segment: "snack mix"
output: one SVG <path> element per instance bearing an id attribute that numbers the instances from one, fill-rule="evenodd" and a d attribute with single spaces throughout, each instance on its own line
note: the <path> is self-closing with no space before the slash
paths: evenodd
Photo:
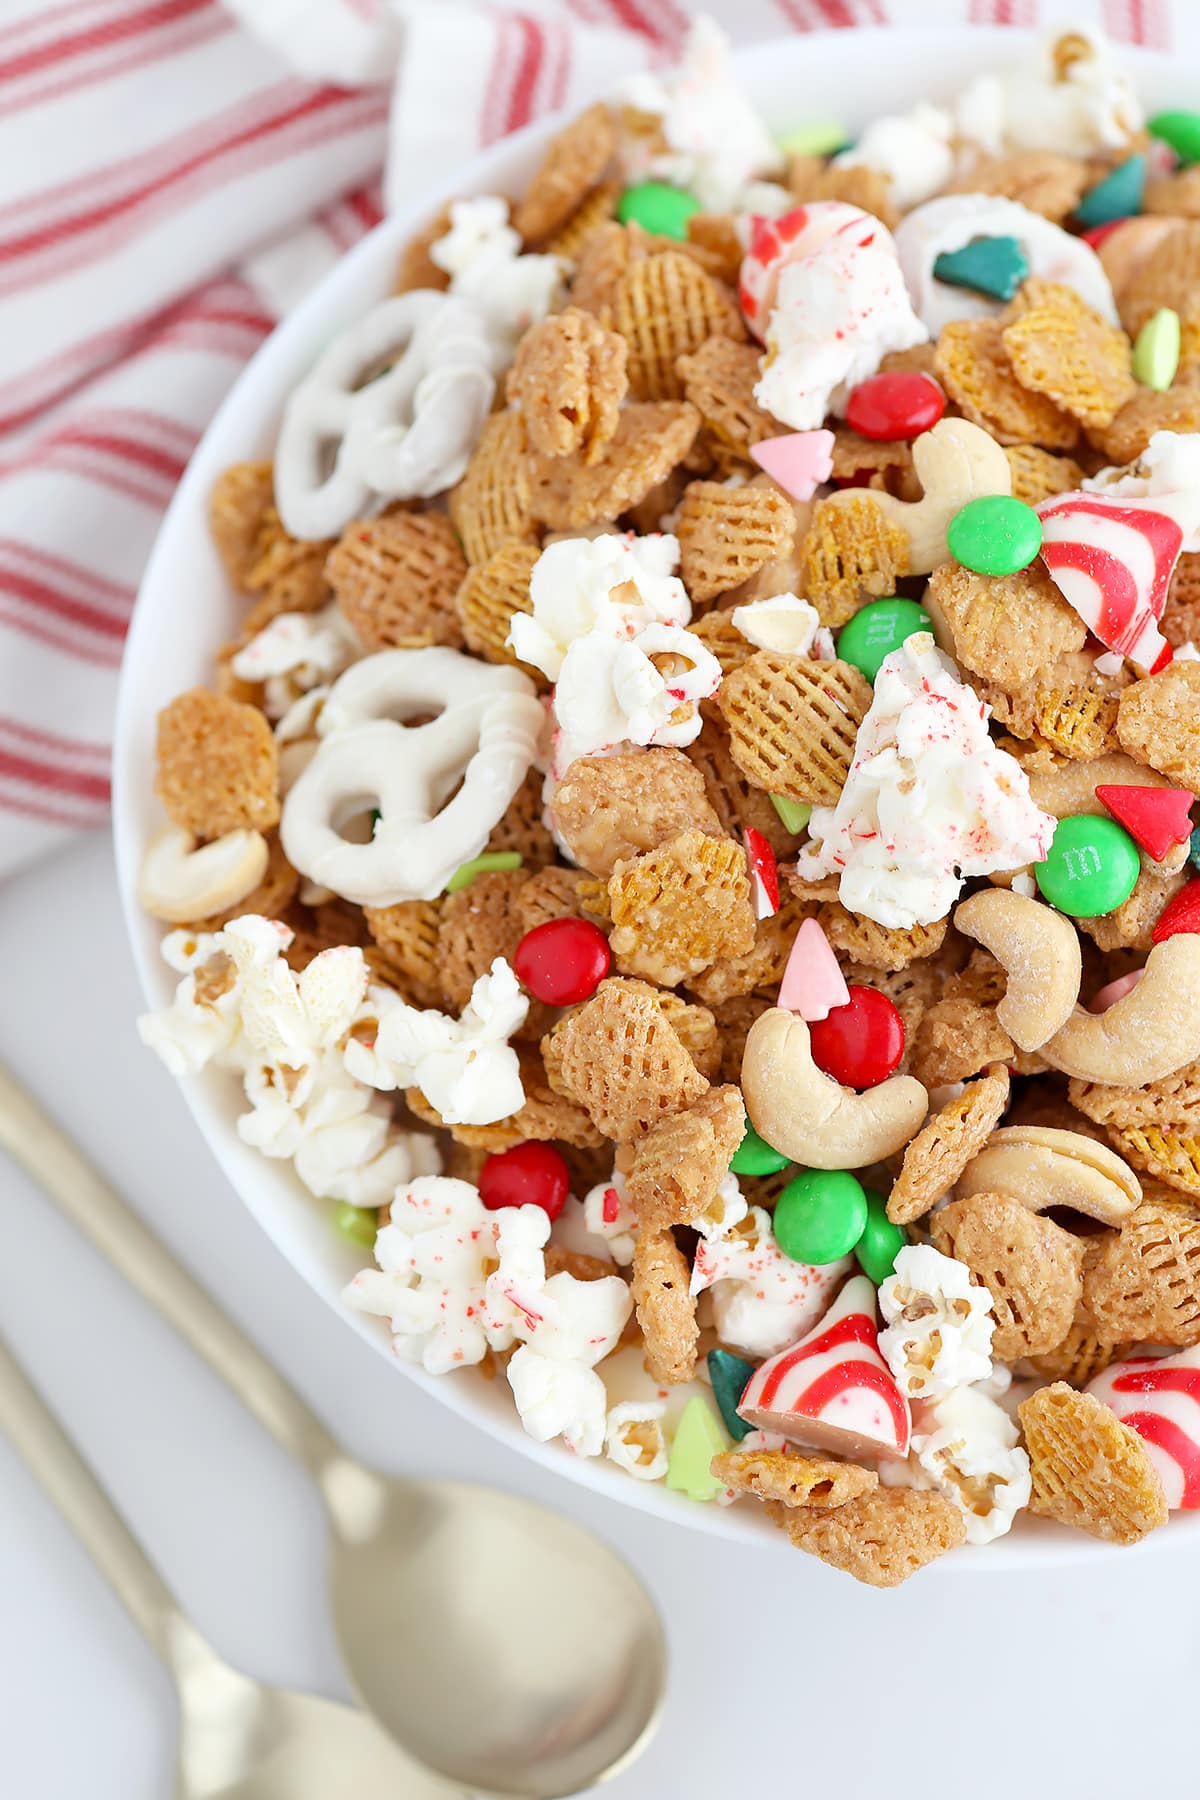
<path id="1" fill-rule="evenodd" d="M 951 109 L 922 102 L 839 148 L 785 119 L 777 137 L 738 89 L 716 27 L 697 21 L 682 71 L 640 76 L 557 135 L 524 194 L 458 200 L 408 248 L 391 293 L 333 339 L 288 398 L 272 461 L 229 468 L 211 495 L 214 546 L 249 608 L 212 681 L 161 712 L 156 788 L 168 821 L 146 849 L 139 888 L 179 987 L 140 1033 L 178 1076 L 219 1068 L 241 1081 L 240 1138 L 283 1162 L 347 1244 L 346 1307 L 378 1318 L 402 1362 L 507 1384 L 526 1432 L 702 1503 L 750 1508 L 810 1556 L 884 1587 L 958 1546 L 991 1543 L 1023 1512 L 1124 1545 L 1200 1503 L 1200 832 L 1190 816 L 1200 783 L 1200 322 L 1197 113 L 1148 119 L 1099 35 L 1052 35 L 1029 65 L 974 81 Z"/>

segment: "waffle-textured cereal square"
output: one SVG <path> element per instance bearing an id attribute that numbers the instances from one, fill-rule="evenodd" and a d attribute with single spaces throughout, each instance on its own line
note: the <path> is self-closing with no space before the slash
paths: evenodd
<path id="1" fill-rule="evenodd" d="M 1109 1234 L 1087 1266 L 1084 1294 L 1086 1304 L 1102 1333 L 1122 1342 L 1137 1341 L 1184 1346 L 1200 1343 L 1200 1214 L 1186 1200 L 1147 1195 L 1116 1233 Z"/>
<path id="2" fill-rule="evenodd" d="M 741 585 L 766 565 L 787 553 L 794 537 L 795 515 L 791 502 L 773 483 L 754 481 L 740 487 L 728 487 L 719 482 L 695 481 L 687 488 L 677 524 L 682 578 L 694 602 L 701 604 Z"/>
<path id="3" fill-rule="evenodd" d="M 605 1137 L 620 1143 L 628 1142 L 666 1116 L 688 1106 L 709 1086 L 651 994 L 630 991 L 624 984 L 603 981 L 592 998 L 562 1021 L 552 1036 L 556 1089 L 579 1103 Z"/>
<path id="4" fill-rule="evenodd" d="M 699 1337 L 695 1299 L 690 1293 L 690 1265 L 669 1229 L 639 1231 L 635 1241 L 631 1285 L 637 1321 L 643 1333 L 646 1368 L 654 1380 L 664 1386 L 673 1386 L 691 1380 L 695 1372 Z"/>
<path id="5" fill-rule="evenodd" d="M 722 826 L 707 797 L 703 776 L 692 761 L 679 750 L 664 747 L 579 758 L 572 762 L 553 793 L 551 808 L 555 826 L 575 862 L 594 876 L 609 877 L 618 861 L 639 856 L 690 828 L 715 837 L 724 836 Z"/>
<path id="6" fill-rule="evenodd" d="M 621 403 L 628 389 L 626 340 L 601 326 L 591 314 L 571 306 L 531 327 L 520 341 L 507 384 L 508 400 L 520 408 L 531 448 L 551 458 L 579 452 L 587 464 L 596 462 L 615 431 Z"/>
<path id="7" fill-rule="evenodd" d="M 1167 1521 L 1168 1511 L 1162 1486 L 1145 1441 L 1093 1395 L 1078 1392 L 1062 1381 L 1040 1389 L 1020 1404 L 1018 1411 L 1030 1459 L 1032 1483 L 1031 1511 L 1111 1543 L 1132 1544 Z"/>
<path id="8" fill-rule="evenodd" d="M 488 851 L 514 851 L 522 856 L 524 866 L 533 868 L 554 863 L 557 853 L 555 843 L 543 819 L 543 774 L 534 766 L 517 791 L 505 814 L 492 831 L 487 844 Z"/>
<path id="9" fill-rule="evenodd" d="M 769 793 L 826 806 L 836 805 L 852 763 L 857 731 L 871 703 L 872 688 L 860 671 L 850 665 L 761 650 L 723 682 L 717 698 L 729 728 L 731 754 L 750 782 Z"/>
<path id="10" fill-rule="evenodd" d="M 443 997 L 438 958 L 438 937 L 442 904 L 441 899 L 429 901 L 406 901 L 383 907 L 367 907 L 363 909 L 366 922 L 382 963 L 392 978 L 381 967 L 378 972 L 412 1004 L 425 1008 L 441 1008 Z"/>
<path id="11" fill-rule="evenodd" d="M 237 829 L 270 830 L 280 819 L 277 745 L 268 721 L 257 709 L 197 687 L 175 698 L 158 715 L 156 792 L 173 823 L 200 839 L 214 839 Z"/>
<path id="12" fill-rule="evenodd" d="M 867 490 L 847 490 L 817 502 L 799 551 L 799 591 L 816 609 L 823 624 L 836 631 L 867 601 L 894 593 L 898 581 L 910 573 L 909 537 Z"/>
<path id="13" fill-rule="evenodd" d="M 993 195 L 1013 200 L 1059 225 L 1074 211 L 1093 178 L 1087 159 L 1053 151 L 1030 150 L 999 156 L 978 156 L 950 185 L 949 191 Z"/>
<path id="14" fill-rule="evenodd" d="M 939 1493 L 879 1486 L 835 1508 L 790 1506 L 768 1501 L 772 1516 L 794 1546 L 865 1584 L 881 1588 L 896 1587 L 932 1561 L 966 1541 L 964 1515 L 954 1503 Z"/>
<path id="15" fill-rule="evenodd" d="M 953 1186 L 974 1156 L 978 1154 L 1005 1113 L 1011 1092 L 1008 1068 L 994 1064 L 982 1079 L 968 1083 L 961 1093 L 934 1114 L 905 1150 L 901 1169 L 887 1202 L 887 1216 L 896 1224 L 907 1224 L 923 1216 Z"/>
<path id="16" fill-rule="evenodd" d="M 709 800 L 726 835 L 739 838 L 748 826 L 761 832 L 778 859 L 794 852 L 798 838 L 787 830 L 766 791 L 749 781 L 732 754 L 730 734 L 716 701 L 702 703 L 701 711 L 704 722 L 700 733 L 686 752 L 702 774 Z M 709 614 L 699 623 L 703 625 L 721 614 Z M 753 646 L 747 646 L 752 654 L 757 654 Z"/>
<path id="17" fill-rule="evenodd" d="M 826 899 L 819 906 L 818 921 L 833 947 L 853 961 L 883 971 L 899 972 L 939 951 L 945 938 L 949 922 L 945 919 L 928 924 L 917 924 L 909 928 L 888 928 L 864 916 L 852 913 L 836 899 Z M 804 896 L 804 884 L 793 881 L 793 890 L 799 898 Z"/>
<path id="18" fill-rule="evenodd" d="M 1165 871 L 1144 861 L 1133 891 L 1122 905 L 1106 915 L 1077 919 L 1077 926 L 1092 938 L 1100 949 L 1109 951 L 1121 948 L 1131 948 L 1148 952 L 1153 947 L 1153 930 L 1168 902 L 1187 882 L 1191 870 Z"/>
<path id="19" fill-rule="evenodd" d="M 450 232 L 452 223 L 448 204 L 423 228 L 410 239 L 402 252 L 392 290 L 395 295 L 418 289 L 446 290 L 450 284 L 450 274 L 432 259 L 432 247 Z"/>
<path id="20" fill-rule="evenodd" d="M 1005 577 L 980 574 L 953 561 L 940 565 L 930 576 L 929 593 L 935 607 L 943 614 L 953 636 L 955 660 L 1008 692 L 1018 693 L 1060 655 L 1083 648 L 1087 633 L 1080 616 L 1069 606 L 1040 562 Z"/>
<path id="21" fill-rule="evenodd" d="M 900 215 L 890 195 L 890 180 L 883 172 L 865 165 L 842 165 L 827 162 L 818 156 L 798 154 L 789 159 L 788 186 L 799 203 L 836 201 L 857 207 L 876 216 L 891 230 L 898 224 Z"/>
<path id="22" fill-rule="evenodd" d="M 326 574 L 341 611 L 369 652 L 393 648 L 417 648 L 434 645 L 462 646 L 464 638 L 455 598 L 468 566 L 451 521 L 439 513 L 398 512 L 373 519 L 354 520 L 346 529 L 326 561 Z"/>
<path id="23" fill-rule="evenodd" d="M 751 948 L 755 933 L 755 918 L 745 852 L 732 841 L 689 828 L 644 854 L 617 862 L 608 884 L 614 929 L 609 943 L 620 971 L 670 986 L 683 982 L 723 956 L 737 955 Z"/>
<path id="24" fill-rule="evenodd" d="M 612 305 L 618 285 L 631 260 L 631 235 L 624 226 L 613 220 L 595 227 L 580 246 L 570 290 L 570 298 L 573 305 L 591 313 L 603 322 L 610 322 Z"/>
<path id="25" fill-rule="evenodd" d="M 1191 790 L 1200 791 L 1200 664 L 1187 661 L 1174 661 L 1159 673 L 1135 682 L 1121 693 L 1115 730 L 1122 746 L 1132 757 Z"/>
<path id="26" fill-rule="evenodd" d="M 250 592 L 249 577 L 259 559 L 264 521 L 274 505 L 273 466 L 269 460 L 236 464 L 224 470 L 215 483 L 210 495 L 208 513 L 209 530 L 230 582 L 240 591 Z"/>
<path id="27" fill-rule="evenodd" d="M 993 1339 L 993 1354 L 1005 1362 L 1055 1349 L 1070 1331 L 1083 1290 L 1082 1269 L 1085 1243 L 1044 1215 L 1030 1212 L 1016 1197 L 981 1192 L 952 1202 L 934 1215 L 930 1227 L 935 1248 L 965 1264 L 976 1282 L 988 1290 L 997 1324 Z"/>
<path id="28" fill-rule="evenodd" d="M 1196 309 L 1196 296 L 1200 281 L 1200 221 L 1180 220 L 1172 229 L 1164 233 L 1136 264 L 1129 279 L 1120 286 L 1118 300 L 1121 323 L 1132 338 L 1159 309 L 1168 308 L 1178 313 L 1181 319 Z"/>
<path id="29" fill-rule="evenodd" d="M 715 1017 L 707 1008 L 689 1001 L 674 991 L 629 977 L 608 977 L 606 985 L 610 994 L 622 993 L 649 999 L 674 1031 L 701 1073 L 709 1080 L 715 1080 L 721 1056 Z M 559 1032 L 556 1028 L 542 1044 L 543 1057 L 552 1085 L 556 1084 L 559 1053 L 556 1047 Z"/>
<path id="30" fill-rule="evenodd" d="M 1085 1307 L 1081 1305 L 1071 1329 L 1060 1345 L 1053 1350 L 1027 1360 L 1034 1372 L 1046 1383 L 1065 1382 L 1076 1388 L 1084 1387 L 1119 1355 L 1118 1345 L 1100 1337 Z"/>
<path id="31" fill-rule="evenodd" d="M 1135 392 L 1131 344 L 1123 331 L 1109 323 L 1068 286 L 1038 281 L 1035 294 L 1021 315 L 1005 326 L 1001 337 L 1017 379 L 1026 390 L 1041 394 L 1087 428 L 1104 428 Z"/>
<path id="32" fill-rule="evenodd" d="M 1084 470 L 1074 459 L 1043 450 L 1033 445 L 1018 444 L 1006 447 L 1005 453 L 1011 472 L 1013 496 L 1031 506 L 1060 493 L 1076 491 L 1084 478 Z"/>
<path id="33" fill-rule="evenodd" d="M 455 602 L 467 649 L 490 662 L 518 667 L 544 688 L 548 683 L 543 672 L 519 661 L 508 642 L 513 618 L 520 613 L 531 615 L 530 578 L 541 551 L 535 543 L 509 541 L 493 552 L 487 559 L 470 567 L 456 594 Z"/>
<path id="34" fill-rule="evenodd" d="M 987 431 L 1001 444 L 1032 443 L 1053 450 L 1071 450 L 1079 440 L 1079 423 L 1046 396 L 1021 386 L 1004 343 L 1004 325 L 994 317 L 953 320 L 943 327 L 937 344 L 935 374 L 964 416 Z"/>
<path id="35" fill-rule="evenodd" d="M 1200 1128 L 1171 1125 L 1157 1125 L 1151 1122 L 1110 1129 L 1110 1138 L 1132 1164 L 1170 1187 L 1190 1196 L 1200 1203 Z"/>
<path id="36" fill-rule="evenodd" d="M 450 515 L 470 564 L 486 563 L 498 550 L 510 543 L 532 543 L 537 536 L 532 501 L 530 460 L 522 417 L 512 410 L 493 414 L 486 423 L 461 482 L 452 490 L 449 499 Z"/>
<path id="37" fill-rule="evenodd" d="M 736 1493 L 743 1493 L 787 1507 L 830 1510 L 870 1492 L 879 1486 L 876 1473 L 857 1465 L 805 1455 L 793 1450 L 734 1449 L 717 1454 L 711 1465 L 712 1473 Z"/>
<path id="38" fill-rule="evenodd" d="M 693 1223 L 707 1211 L 745 1133 L 745 1110 L 738 1086 L 709 1087 L 691 1106 L 664 1119 L 635 1141 L 625 1192 L 643 1232 Z"/>
<path id="39" fill-rule="evenodd" d="M 496 957 L 510 961 L 525 930 L 516 911 L 517 896 L 529 878 L 524 868 L 507 871 L 491 871 L 480 874 L 465 888 L 445 896 L 441 902 L 437 947 L 437 963 L 442 989 L 450 1010 L 457 1014 L 468 1004 L 475 981 L 489 970 Z"/>
<path id="40" fill-rule="evenodd" d="M 754 942 L 749 950 L 738 955 L 720 958 L 705 970 L 692 977 L 690 987 L 705 1004 L 715 1005 L 753 993 L 773 993 L 781 981 L 799 926 L 811 910 L 792 897 L 785 895 L 777 912 L 756 922 Z"/>
<path id="41" fill-rule="evenodd" d="M 732 610 L 713 607 L 688 627 L 701 641 L 720 664 L 723 676 L 740 667 L 755 654 L 756 648 L 739 630 L 732 617 Z"/>
<path id="42" fill-rule="evenodd" d="M 1166 430 L 1185 434 L 1200 430 L 1200 384 L 1194 380 L 1195 368 L 1182 369 L 1171 389 L 1161 391 L 1140 387 L 1106 427 L 1096 429 L 1088 435 L 1110 464 L 1127 464 L 1141 457 L 1155 432 Z"/>
<path id="43" fill-rule="evenodd" d="M 1200 552 L 1184 552 L 1180 555 L 1173 574 L 1162 620 L 1162 632 L 1176 649 L 1187 643 L 1200 641 Z"/>
<path id="44" fill-rule="evenodd" d="M 545 251 L 575 263 L 592 233 L 613 220 L 616 205 L 623 190 L 621 182 L 614 180 L 604 180 L 592 187 L 566 221 L 545 244 Z"/>
<path id="45" fill-rule="evenodd" d="M 767 1009 L 770 1003 L 767 999 L 753 995 L 742 995 L 713 1005 L 711 1010 L 718 1038 L 719 1060 L 711 1078 L 724 1082 L 740 1082 L 742 1064 L 747 1036 L 756 1019 Z"/>
<path id="46" fill-rule="evenodd" d="M 929 1089 L 970 1079 L 995 1061 L 1008 1062 L 1015 1048 L 996 1016 L 994 1005 L 982 1004 L 966 995 L 948 995 L 927 1007 L 920 1021 L 912 1049 L 910 1072 Z"/>
<path id="47" fill-rule="evenodd" d="M 746 332 L 733 295 L 705 273 L 691 256 L 677 249 L 631 260 L 617 284 L 611 304 L 611 325 L 627 342 L 630 393 L 639 400 L 669 400 L 683 397 L 685 380 L 676 367 L 678 359 L 694 353 L 714 334 L 744 342 Z"/>
<path id="48" fill-rule="evenodd" d="M 616 149 L 616 132 L 608 106 L 598 102 L 581 114 L 550 140 L 532 180 L 512 214 L 512 223 L 527 246 L 539 246 L 564 226 L 604 175 Z"/>
<path id="49" fill-rule="evenodd" d="M 586 465 L 577 453 L 566 457 L 533 456 L 530 460 L 531 505 L 534 516 L 552 531 L 571 530 L 615 518 L 633 508 L 687 456 L 699 428 L 699 415 L 688 402 L 665 401 L 627 404 L 622 408 L 617 426 L 601 460 Z"/>
<path id="50" fill-rule="evenodd" d="M 684 396 L 697 408 L 706 428 L 733 454 L 745 460 L 752 445 L 779 432 L 779 425 L 758 403 L 753 394 L 760 375 L 760 353 L 755 346 L 740 342 L 724 334 L 714 333 L 694 351 L 679 358 L 676 369 L 683 384 Z"/>
<path id="51" fill-rule="evenodd" d="M 313 907 L 295 899 L 286 910 L 283 921 L 293 933 L 292 939 L 285 951 L 285 958 L 292 969 L 299 974 L 320 952 L 339 946 L 366 947 L 369 933 L 361 909 L 336 897 Z"/>

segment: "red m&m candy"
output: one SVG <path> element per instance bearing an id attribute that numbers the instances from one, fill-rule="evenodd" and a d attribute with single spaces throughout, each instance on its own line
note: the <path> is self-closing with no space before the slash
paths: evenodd
<path id="1" fill-rule="evenodd" d="M 846 422 L 861 436 L 878 441 L 910 440 L 931 429 L 943 416 L 946 402 L 943 390 L 932 377 L 919 371 L 895 370 L 872 375 L 852 390 L 846 402 Z"/>
<path id="2" fill-rule="evenodd" d="M 513 957 L 513 967 L 520 982 L 533 997 L 558 1008 L 588 1000 L 610 969 L 611 957 L 606 937 L 594 923 L 575 916 L 547 921 L 527 932 L 520 942 Z"/>
<path id="3" fill-rule="evenodd" d="M 906 1029 L 894 1003 L 884 994 L 869 987 L 850 985 L 848 1004 L 833 1008 L 825 1019 L 809 1024 L 813 1061 L 822 1071 L 844 1086 L 862 1090 L 879 1084 L 894 1072 L 903 1055 Z"/>
<path id="4" fill-rule="evenodd" d="M 539 1141 L 526 1141 L 487 1158 L 480 1173 L 478 1186 L 481 1202 L 489 1210 L 534 1205 L 541 1207 L 553 1222 L 561 1212 L 569 1192 L 570 1180 L 568 1168 L 560 1152 L 550 1144 Z"/>

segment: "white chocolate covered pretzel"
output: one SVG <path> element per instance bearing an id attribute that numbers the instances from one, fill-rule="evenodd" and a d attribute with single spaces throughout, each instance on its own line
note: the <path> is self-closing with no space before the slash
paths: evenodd
<path id="1" fill-rule="evenodd" d="M 466 299 L 433 291 L 417 290 L 384 301 L 334 339 L 287 401 L 275 455 L 275 498 L 283 524 L 297 539 L 318 540 L 338 535 L 353 518 L 374 512 L 388 499 L 433 497 L 460 479 L 491 408 L 495 386 L 487 327 L 482 312 Z"/>
<path id="2" fill-rule="evenodd" d="M 390 650 L 356 663 L 331 689 L 319 719 L 320 747 L 286 796 L 280 830 L 286 855 L 295 868 L 343 898 L 366 906 L 437 897 L 455 870 L 479 854 L 529 771 L 545 719 L 530 680 L 514 668 L 480 663 L 452 649 Z M 351 842 L 342 829 L 372 809 L 380 814 L 368 842 Z"/>

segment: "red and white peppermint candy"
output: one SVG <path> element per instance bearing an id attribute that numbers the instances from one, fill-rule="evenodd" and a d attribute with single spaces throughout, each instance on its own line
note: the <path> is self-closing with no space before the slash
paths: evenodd
<path id="1" fill-rule="evenodd" d="M 1077 491 L 1051 497 L 1036 508 L 1043 525 L 1042 559 L 1063 596 L 1103 645 L 1154 673 L 1171 661 L 1173 651 L 1158 627 L 1184 536 L 1178 523 L 1164 512 L 1128 499 Z"/>
<path id="2" fill-rule="evenodd" d="M 776 218 L 757 218 L 740 272 L 739 299 L 748 327 L 764 342 L 781 271 L 787 264 L 811 258 L 836 236 L 848 247 L 863 248 L 876 243 L 894 249 L 894 240 L 885 226 L 876 218 L 858 208 L 839 202 L 828 201 L 797 208 Z"/>
<path id="3" fill-rule="evenodd" d="M 1161 1477 L 1168 1508 L 1200 1511 L 1200 1346 L 1164 1358 L 1134 1357 L 1111 1365 L 1088 1384 L 1087 1391 L 1107 1405 L 1123 1423 L 1139 1433 L 1147 1443 L 1152 1461 Z"/>
<path id="4" fill-rule="evenodd" d="M 810 1333 L 760 1366 L 749 1380 L 738 1409 L 739 1415 L 759 1429 L 777 1431 L 796 1444 L 849 1456 L 907 1455 L 911 1428 L 910 1409 L 878 1347 L 875 1287 L 865 1275 L 858 1275 L 847 1281 L 830 1310 Z"/>

